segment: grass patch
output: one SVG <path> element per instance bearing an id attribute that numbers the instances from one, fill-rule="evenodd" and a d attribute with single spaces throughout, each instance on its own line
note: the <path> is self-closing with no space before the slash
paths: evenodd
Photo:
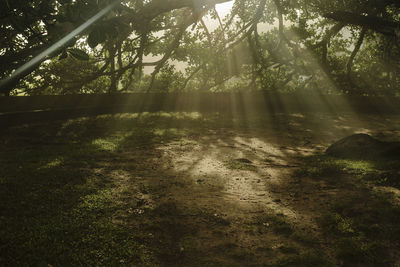
<path id="1" fill-rule="evenodd" d="M 186 214 L 172 202 L 149 207 L 136 207 L 138 201 L 129 202 L 136 192 L 128 183 L 133 181 L 146 182 L 140 178 L 147 174 L 149 167 L 155 167 L 161 154 L 158 147 L 170 144 L 193 145 L 198 143 L 189 140 L 196 139 L 202 145 L 203 140 L 197 137 L 212 129 L 212 133 L 235 124 L 230 120 L 221 120 L 216 116 L 206 116 L 196 113 L 146 113 L 109 115 L 11 128 L 1 132 L 0 156 L 0 266 L 48 266 L 79 266 L 83 265 L 92 266 L 172 266 L 181 260 L 187 267 L 195 260 L 208 262 L 197 236 L 198 227 L 193 222 L 193 212 Z M 386 261 L 379 260 L 386 257 L 384 252 L 398 246 L 400 239 L 400 211 L 387 202 L 372 201 L 369 197 L 362 197 L 334 203 L 331 214 L 325 218 L 323 229 L 332 241 L 336 257 L 351 266 L 359 262 L 379 266 L 389 266 Z M 308 250 L 318 248 L 313 239 L 298 233 L 283 215 L 267 215 L 256 226 L 259 233 L 275 235 L 289 245 L 279 248 L 278 255 L 285 254 L 278 262 L 278 266 L 330 266 L 320 251 Z M 333 174 L 351 174 L 382 184 L 394 184 L 394 175 L 381 180 L 383 174 L 391 175 L 396 168 L 395 164 L 369 161 L 352 161 L 324 158 L 313 158 L 298 174 L 299 176 L 326 177 Z M 224 238 L 225 229 L 237 223 L 211 213 L 197 212 L 196 219 L 219 231 L 218 237 Z M 256 254 L 248 253 L 233 243 L 229 243 L 223 252 L 214 252 L 220 257 L 230 257 L 232 261 L 246 265 L 254 260 Z M 257 167 L 248 162 L 233 160 L 225 163 L 226 168 L 237 170 L 257 171 Z M 150 188 L 146 194 L 155 192 Z M 124 177 L 125 172 L 133 175 Z M 272 254 L 272 249 L 264 248 Z M 149 157 L 152 161 L 146 162 Z"/>
<path id="2" fill-rule="evenodd" d="M 337 158 L 324 155 L 317 155 L 306 158 L 303 166 L 295 171 L 295 176 L 300 177 L 322 178 L 339 177 L 342 175 L 352 175 L 368 181 L 370 181 L 377 185 L 391 186 L 396 188 L 400 188 L 400 169 L 399 171 L 400 161 L 396 160 L 387 160 L 379 159 L 361 160 Z"/>
<path id="3" fill-rule="evenodd" d="M 281 246 L 280 248 L 279 246 L 279 251 L 285 254 L 296 254 L 298 253 L 298 249 L 292 246 Z"/>
<path id="4" fill-rule="evenodd" d="M 329 232 L 333 234 L 350 235 L 356 234 L 355 233 L 355 232 L 353 224 L 354 224 L 351 218 L 343 218 L 340 214 L 334 213 L 326 213 L 325 215 L 320 218 L 320 224 Z"/>
<path id="5" fill-rule="evenodd" d="M 290 266 L 312 267 L 319 266 L 323 267 L 334 266 L 324 255 L 325 254 L 319 251 L 308 251 L 302 253 L 298 255 L 287 255 L 280 258 L 278 260 L 275 266 L 283 267 Z"/>
<path id="6" fill-rule="evenodd" d="M 317 243 L 317 242 L 316 238 L 309 234 L 305 234 L 295 230 L 290 237 L 294 240 L 305 245 L 313 245 Z"/>
<path id="7" fill-rule="evenodd" d="M 257 226 L 261 228 L 268 228 L 272 229 L 274 233 L 288 237 L 294 233 L 296 233 L 295 232 L 292 226 L 288 221 L 283 214 L 266 214 L 268 215 L 263 215 L 256 218 Z"/>
<path id="8" fill-rule="evenodd" d="M 238 170 L 255 171 L 253 172 L 257 171 L 257 167 L 249 163 L 243 162 L 241 162 L 237 160 L 231 160 L 224 163 L 224 164 L 226 168 L 234 170 Z"/>
<path id="9" fill-rule="evenodd" d="M 285 236 L 289 236 L 293 233 L 293 229 L 289 222 L 285 219 L 283 215 L 279 215 L 278 213 L 278 215 L 270 217 L 271 226 L 274 232 L 278 234 L 281 234 Z"/>
<path id="10" fill-rule="evenodd" d="M 346 238 L 342 238 L 337 241 L 335 251 L 337 258 L 344 262 L 348 264 L 358 264 L 362 263 L 366 264 L 370 264 L 374 266 L 380 265 L 381 266 L 390 266 L 391 264 L 387 250 L 387 247 L 379 243 L 375 242 L 362 242 L 361 238 L 351 237 L 353 238 L 348 237 Z"/>
<path id="11" fill-rule="evenodd" d="M 321 217 L 319 223 L 325 233 L 333 241 L 336 258 L 348 265 L 367 264 L 375 266 L 390 266 L 392 264 L 389 251 L 392 250 L 400 244 L 400 224 L 398 223 L 400 218 L 400 208 L 381 198 L 370 198 L 370 196 L 361 194 L 352 198 L 338 201 L 333 205 L 333 210 L 327 213 Z"/>
<path id="12" fill-rule="evenodd" d="M 372 266 L 393 266 L 392 252 L 398 250 L 400 242 L 400 207 L 387 196 L 371 191 L 363 181 L 375 184 L 400 188 L 400 177 L 399 170 L 400 162 L 396 160 L 386 160 L 378 158 L 371 158 L 367 160 L 337 158 L 324 155 L 315 155 L 305 159 L 303 167 L 295 171 L 296 177 L 308 177 L 316 179 L 321 179 L 327 182 L 342 183 L 350 193 L 346 195 L 340 194 L 340 198 L 331 200 L 329 209 L 319 218 L 318 223 L 321 227 L 324 234 L 331 242 L 334 256 L 339 263 L 345 266 L 357 266 L 361 265 Z M 352 183 L 344 183 L 348 180 Z"/>
<path id="13" fill-rule="evenodd" d="M 141 170 L 147 167 L 135 159 L 160 143 L 173 141 L 185 136 L 202 133 L 202 123 L 208 123 L 200 114 L 171 113 L 147 114 L 108 115 L 10 128 L 1 132 L 0 153 L 0 247 L 0 266 L 45 266 L 49 264 L 55 266 L 118 266 L 122 265 L 135 266 L 157 266 L 157 261 L 146 244 L 147 234 L 132 230 L 132 225 L 113 221 L 114 217 L 127 209 L 123 201 L 117 195 L 119 185 L 112 179 L 112 172 L 127 169 Z"/>

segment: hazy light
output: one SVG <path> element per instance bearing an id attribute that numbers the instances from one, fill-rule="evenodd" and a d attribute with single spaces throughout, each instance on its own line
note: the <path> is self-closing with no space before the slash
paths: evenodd
<path id="1" fill-rule="evenodd" d="M 100 11 L 95 15 L 77 28 L 47 49 L 19 68 L 14 71 L 11 76 L 5 79 L 0 82 L 0 88 L 9 82 L 10 82 L 24 72 L 34 65 L 39 63 L 49 55 L 54 52 L 67 43 L 76 36 L 83 32 L 85 30 L 92 24 L 101 18 L 114 8 L 114 6 L 120 1 L 115 1 Z"/>
<path id="2" fill-rule="evenodd" d="M 219 4 L 216 5 L 216 10 L 218 13 L 220 17 L 224 17 L 230 13 L 232 9 L 233 5 L 235 1 L 233 1 L 235 0 Z"/>

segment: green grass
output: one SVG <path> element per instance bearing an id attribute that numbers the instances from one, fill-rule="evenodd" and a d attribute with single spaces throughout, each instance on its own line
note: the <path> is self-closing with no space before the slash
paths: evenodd
<path id="1" fill-rule="evenodd" d="M 334 266 L 324 255 L 324 253 L 320 251 L 310 250 L 312 251 L 307 251 L 299 254 L 297 255 L 286 255 L 279 258 L 276 264 L 276 266 L 283 267 L 290 266 L 313 267 L 318 266 L 323 267 L 327 267 Z"/>
<path id="2" fill-rule="evenodd" d="M 334 214 L 328 213 L 322 220 L 321 224 L 326 231 L 330 234 L 335 233 L 336 254 L 338 258 L 346 262 L 353 263 L 363 263 L 384 266 L 391 266 L 389 251 L 392 250 L 400 244 L 400 226 L 399 222 L 400 216 L 400 208 L 394 205 L 390 202 L 379 198 L 372 198 L 367 195 L 339 201 L 334 205 L 333 210 Z"/>
<path id="3" fill-rule="evenodd" d="M 278 215 L 272 216 L 269 219 L 270 223 L 271 221 L 271 226 L 274 232 L 278 234 L 283 234 L 281 235 L 287 236 L 291 235 L 293 232 L 293 228 L 291 225 L 284 216 L 285 215 L 280 214 L 276 214 Z"/>
<path id="4" fill-rule="evenodd" d="M 387 247 L 380 243 L 376 242 L 367 242 L 361 239 L 363 238 L 351 237 L 344 238 L 340 238 L 336 243 L 335 251 L 337 258 L 348 264 L 367 264 L 375 266 L 389 266 L 393 263 L 389 259 L 389 255 L 387 251 Z"/>
<path id="5" fill-rule="evenodd" d="M 297 170 L 295 175 L 299 177 L 308 177 L 322 180 L 329 183 L 335 183 L 349 190 L 348 195 L 337 198 L 332 201 L 330 207 L 320 218 L 318 222 L 326 236 L 328 236 L 333 248 L 333 253 L 337 260 L 347 266 L 356 266 L 360 265 L 373 266 L 392 266 L 390 251 L 397 250 L 400 243 L 400 207 L 391 200 L 389 196 L 371 191 L 367 185 L 369 183 L 399 188 L 400 177 L 398 173 L 400 163 L 394 160 L 385 160 L 377 158 L 368 160 L 360 160 L 336 158 L 323 155 L 316 155 L 305 159 L 303 167 Z"/>
<path id="6" fill-rule="evenodd" d="M 235 228 L 236 222 L 204 211 L 190 210 L 190 215 L 186 214 L 172 203 L 158 203 L 155 208 L 138 207 L 138 202 L 130 203 L 128 199 L 136 199 L 129 183 L 116 179 L 114 172 L 128 172 L 137 182 L 152 163 L 145 162 L 149 152 L 156 158 L 162 155 L 156 146 L 172 144 L 192 145 L 210 128 L 232 127 L 232 121 L 215 119 L 214 115 L 204 116 L 198 113 L 145 113 L 137 114 L 109 115 L 16 127 L 1 132 L 0 151 L 0 235 L 0 266 L 118 266 L 154 266 L 197 258 L 198 262 L 208 261 L 197 249 L 202 245 L 196 238 L 196 227 L 192 224 L 193 216 L 224 233 L 221 229 Z M 349 266 L 361 265 L 390 266 L 391 262 L 389 252 L 397 249 L 400 243 L 400 208 L 382 197 L 366 193 L 332 201 L 330 207 L 318 222 L 329 241 L 336 261 Z M 321 251 L 316 238 L 297 229 L 289 219 L 281 214 L 266 214 L 253 229 L 279 237 L 286 245 L 279 248 L 277 266 L 331 266 L 329 259 Z M 307 158 L 304 167 L 297 171 L 297 176 L 334 181 L 339 177 L 352 177 L 379 185 L 397 186 L 398 163 L 394 162 L 345 160 L 319 156 Z M 240 251 L 241 247 L 226 247 L 233 260 L 246 265 L 256 254 Z M 224 164 L 227 168 L 236 170 L 257 171 L 257 166 L 232 159 Z M 165 190 L 155 187 L 151 190 Z M 269 248 L 268 253 L 275 253 Z"/>
<path id="7" fill-rule="evenodd" d="M 353 220 L 350 218 L 343 218 L 340 214 L 336 213 L 327 213 L 320 218 L 320 223 L 328 232 L 333 233 L 337 235 L 352 235 L 355 233 Z"/>
<path id="8" fill-rule="evenodd" d="M 32 265 L 44 266 L 50 264 L 54 266 L 77 265 L 114 265 L 124 262 L 128 264 L 138 264 L 147 257 L 148 252 L 137 243 L 134 237 L 125 234 L 128 230 L 123 226 L 112 223 L 113 210 L 117 208 L 112 202 L 113 194 L 113 185 L 105 179 L 101 180 L 96 178 L 87 168 L 89 162 L 103 155 L 86 147 L 84 151 L 79 151 L 79 162 L 75 158 L 75 153 L 63 153 L 65 160 L 57 157 L 53 160 L 49 159 L 44 155 L 39 156 L 28 151 L 24 156 L 14 160 L 12 164 L 7 163 L 2 175 L 4 181 L 0 187 L 1 228 L 0 232 L 2 261 L 0 265 L 24 265 L 28 263 Z M 71 147 L 63 148 L 68 151 L 72 151 Z"/>
<path id="9" fill-rule="evenodd" d="M 291 234 L 291 238 L 297 242 L 303 245 L 308 246 L 313 246 L 313 245 L 318 243 L 316 238 L 313 236 L 309 234 L 306 234 L 296 230 L 293 230 L 295 231 Z"/>
<path id="10" fill-rule="evenodd" d="M 345 175 L 352 175 L 361 179 L 372 182 L 377 185 L 391 186 L 396 188 L 400 188 L 400 173 L 399 171 L 400 161 L 396 160 L 387 160 L 376 158 L 378 159 L 363 160 L 347 159 L 337 158 L 324 155 L 317 155 L 306 158 L 303 166 L 295 171 L 295 175 L 298 177 L 304 177 L 319 178 L 327 180 L 331 179 L 332 181 L 336 180 L 330 178 L 339 178 Z"/>
<path id="11" fill-rule="evenodd" d="M 257 171 L 257 167 L 253 165 L 248 163 L 242 162 L 235 160 L 230 160 L 224 163 L 224 164 L 226 168 L 234 170 L 240 170 L 255 171 L 253 172 Z"/>
<path id="12" fill-rule="evenodd" d="M 49 264 L 55 266 L 101 266 L 105 265 L 112 266 L 154 266 L 157 260 L 147 246 L 148 235 L 132 230 L 130 225 L 113 219 L 116 214 L 126 213 L 125 203 L 118 201 L 119 187 L 113 179 L 111 173 L 115 170 L 137 170 L 137 158 L 141 158 L 140 154 L 163 142 L 171 142 L 200 132 L 200 124 L 204 121 L 201 115 L 188 113 L 160 113 L 153 114 L 110 116 L 101 116 L 11 128 L 3 132 L 1 137 L 5 142 L 0 143 L 0 217 L 0 266 L 45 266 Z M 133 151 L 137 153 L 121 153 L 121 151 Z M 102 171 L 95 172 L 96 168 Z"/>
<path id="13" fill-rule="evenodd" d="M 298 253 L 298 249 L 296 247 L 290 246 L 283 246 L 279 247 L 280 252 L 284 253 L 285 254 L 296 254 Z"/>
<path id="14" fill-rule="evenodd" d="M 162 152 L 155 148 L 160 145 L 178 144 L 185 145 L 194 145 L 201 135 L 206 134 L 209 130 L 230 127 L 239 123 L 229 118 L 224 118 L 217 114 L 183 113 L 161 113 L 152 113 L 106 115 L 61 121 L 47 122 L 9 128 L 0 132 L 0 206 L 0 266 L 83 266 L 156 266 L 166 262 L 172 263 L 185 255 L 196 255 L 196 243 L 191 236 L 197 230 L 171 219 L 175 215 L 183 218 L 179 210 L 159 204 L 154 210 L 144 207 L 138 207 L 129 182 L 130 178 L 138 179 L 157 163 L 148 159 L 161 157 Z M 202 213 L 198 215 L 213 225 L 221 227 L 229 227 L 230 222 L 222 218 Z M 132 175 L 128 180 L 119 181 L 114 172 L 124 172 Z M 165 243 L 159 246 L 152 241 L 155 235 Z M 241 166 L 246 169 L 254 170 L 252 166 Z M 164 190 L 154 186 L 153 190 Z M 133 198 L 136 202 L 130 203 Z"/>

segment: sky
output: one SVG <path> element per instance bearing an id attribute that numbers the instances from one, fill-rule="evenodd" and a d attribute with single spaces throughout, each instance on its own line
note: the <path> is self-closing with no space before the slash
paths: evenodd
<path id="1" fill-rule="evenodd" d="M 229 15 L 235 2 L 235 0 L 219 4 L 216 5 L 216 9 L 220 17 L 223 18 L 228 15 Z M 260 23 L 259 26 L 259 32 L 266 32 L 270 30 L 275 27 L 278 27 L 278 20 L 276 20 L 276 22 L 272 24 Z M 207 15 L 204 19 L 205 22 L 210 31 L 212 31 L 216 29 L 219 25 L 219 23 L 215 20 L 210 19 Z"/>
<path id="2" fill-rule="evenodd" d="M 232 8 L 235 1 L 233 0 L 231 1 L 216 5 L 216 10 L 221 18 L 223 18 L 229 14 L 230 14 Z M 211 31 L 218 27 L 219 23 L 218 22 L 207 17 L 204 17 L 204 20 L 207 26 Z M 187 64 L 186 64 L 182 62 L 175 62 L 175 67 L 177 70 L 182 71 L 186 68 Z M 148 55 L 150 56 L 145 57 L 145 60 L 152 61 L 158 60 L 162 57 L 156 57 L 152 56 Z M 154 69 L 154 67 L 146 67 L 145 66 L 144 71 L 146 74 L 150 74 Z"/>
<path id="3" fill-rule="evenodd" d="M 228 14 L 229 14 L 233 6 L 234 2 L 235 1 L 228 1 L 230 2 L 221 3 L 223 4 L 218 4 L 216 5 L 216 9 L 220 17 L 224 17 Z"/>
<path id="4" fill-rule="evenodd" d="M 223 18 L 230 14 L 231 11 L 234 4 L 235 0 L 219 4 L 216 5 L 216 10 L 221 18 Z M 219 27 L 219 22 L 216 20 L 211 19 L 210 16 L 206 16 L 202 18 L 204 19 L 204 21 L 207 26 L 208 30 L 212 32 L 213 31 L 218 27 Z M 260 23 L 259 27 L 259 31 L 261 32 L 265 32 L 278 25 L 278 22 L 276 21 L 277 22 L 271 25 L 263 23 Z M 177 71 L 182 71 L 186 68 L 187 64 L 183 62 L 174 62 L 175 67 Z M 152 61 L 158 60 L 162 57 L 155 57 L 150 55 L 146 57 L 145 56 L 145 60 Z M 146 74 L 150 74 L 154 69 L 154 67 L 146 67 L 145 66 L 144 71 Z"/>

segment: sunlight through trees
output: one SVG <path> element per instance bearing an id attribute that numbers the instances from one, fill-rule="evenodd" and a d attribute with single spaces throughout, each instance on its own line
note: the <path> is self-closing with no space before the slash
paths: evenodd
<path id="1" fill-rule="evenodd" d="M 393 0 L 360 2 L 356 1 L 306 1 L 256 0 L 252 1 L 202 0 L 145 1 L 71 0 L 55 1 L 12 1 L 2 0 L 0 58 L 2 62 L 0 73 L 2 94 L 64 94 L 79 93 L 184 91 L 191 90 L 214 91 L 239 90 L 309 91 L 322 90 L 328 93 L 374 95 L 398 95 L 399 81 L 399 3 Z M 114 6 L 111 10 L 107 10 L 111 2 Z"/>

